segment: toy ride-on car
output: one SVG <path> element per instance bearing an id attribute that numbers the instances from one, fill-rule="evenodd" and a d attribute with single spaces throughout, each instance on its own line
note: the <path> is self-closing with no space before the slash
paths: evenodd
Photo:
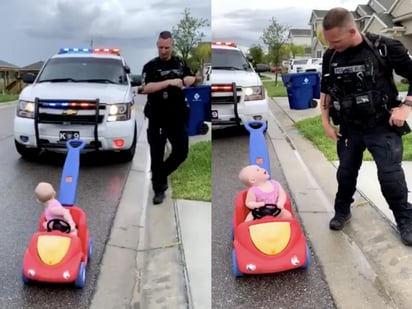
<path id="1" fill-rule="evenodd" d="M 46 231 L 43 225 L 45 221 L 44 215 L 41 216 L 39 223 L 39 231 L 33 234 L 30 240 L 29 245 L 25 252 L 23 262 L 22 279 L 24 283 L 39 282 L 73 284 L 78 288 L 84 288 L 86 277 L 86 267 L 92 254 L 92 243 L 87 227 L 86 216 L 82 209 L 76 206 L 67 207 L 70 211 L 77 228 L 77 235 L 70 234 L 70 227 L 69 223 L 61 219 L 53 219 L 48 221 Z"/>
<path id="2" fill-rule="evenodd" d="M 280 218 L 270 215 L 271 211 L 266 214 L 263 212 L 259 213 L 261 218 L 245 222 L 245 220 L 250 210 L 245 205 L 247 190 L 243 190 L 237 195 L 236 199 L 235 210 L 233 214 L 232 229 L 233 246 L 232 251 L 232 269 L 234 276 L 238 277 L 247 274 L 263 274 L 274 273 L 299 268 L 306 268 L 310 265 L 311 254 L 304 235 L 301 230 L 299 223 L 293 213 L 289 196 L 288 197 L 284 207 L 292 214 L 292 218 Z"/>

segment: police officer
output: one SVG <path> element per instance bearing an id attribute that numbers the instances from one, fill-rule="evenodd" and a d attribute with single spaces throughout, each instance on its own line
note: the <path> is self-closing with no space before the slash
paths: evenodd
<path id="1" fill-rule="evenodd" d="M 351 13 L 342 7 L 329 10 L 323 21 L 323 35 L 329 46 L 323 57 L 320 103 L 324 130 L 327 136 L 337 142 L 337 151 L 340 163 L 337 172 L 338 188 L 334 202 L 335 214 L 329 224 L 331 230 L 341 230 L 351 217 L 350 207 L 356 187 L 358 173 L 362 163 L 363 152 L 367 148 L 375 160 L 382 193 L 394 215 L 402 241 L 405 245 L 412 246 L 412 206 L 407 200 L 408 191 L 403 170 L 401 166 L 403 147 L 401 135 L 408 133 L 406 120 L 412 107 L 412 61 L 406 48 L 397 40 L 369 33 L 363 34 L 358 30 Z M 393 70 L 409 81 L 409 88 L 405 100 L 400 100 L 393 79 Z M 332 124 L 339 124 L 339 130 Z"/>
<path id="2" fill-rule="evenodd" d="M 152 185 L 154 192 L 153 203 L 158 204 L 162 203 L 165 197 L 165 192 L 168 188 L 167 177 L 183 163 L 188 154 L 188 141 L 187 124 L 189 113 L 189 109 L 185 101 L 183 88 L 194 84 L 195 78 L 189 68 L 178 57 L 172 56 L 173 44 L 173 39 L 170 31 L 162 31 L 159 36 L 157 42 L 158 56 L 144 65 L 142 72 L 142 84 L 139 92 L 147 95 L 147 102 L 144 109 L 144 113 L 148 120 L 147 138 L 150 146 L 152 181 Z M 170 154 L 166 160 L 164 160 L 165 146 L 168 139 L 172 149 Z"/>

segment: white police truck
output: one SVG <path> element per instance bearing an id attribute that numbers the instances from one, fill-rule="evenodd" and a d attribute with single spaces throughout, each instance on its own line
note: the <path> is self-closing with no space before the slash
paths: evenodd
<path id="1" fill-rule="evenodd" d="M 28 84 L 19 95 L 14 122 L 14 134 L 16 150 L 22 157 L 31 158 L 36 156 L 43 150 L 50 150 L 63 153 L 67 151 L 66 141 L 70 139 L 82 139 L 86 144 L 83 151 L 106 151 L 117 152 L 121 161 L 131 161 L 135 153 L 137 138 L 137 127 L 134 101 L 135 95 L 132 88 L 133 84 L 130 77 L 130 69 L 121 55 L 119 49 L 98 49 L 61 48 L 58 53 L 47 60 L 37 75 L 28 73 L 22 76 L 22 80 Z"/>
<path id="2" fill-rule="evenodd" d="M 269 111 L 267 93 L 259 76 L 243 51 L 233 42 L 212 42 L 212 48 L 211 67 L 206 72 L 204 83 L 211 85 L 211 115 L 212 129 L 243 125 L 247 121 L 258 120 L 267 122 Z"/>

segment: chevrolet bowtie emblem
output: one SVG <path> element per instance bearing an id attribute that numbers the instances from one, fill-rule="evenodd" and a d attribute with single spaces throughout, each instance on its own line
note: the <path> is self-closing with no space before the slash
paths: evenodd
<path id="1" fill-rule="evenodd" d="M 68 116 L 72 115 L 76 115 L 77 114 L 77 110 L 69 109 L 68 110 L 64 110 L 62 113 L 62 115 L 70 115 Z"/>

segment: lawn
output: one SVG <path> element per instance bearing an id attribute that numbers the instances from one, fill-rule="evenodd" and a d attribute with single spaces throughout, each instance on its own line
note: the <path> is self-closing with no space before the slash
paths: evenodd
<path id="1" fill-rule="evenodd" d="M 180 199 L 204 201 L 211 202 L 211 141 L 204 141 L 191 145 L 188 158 L 186 160 L 171 176 L 172 196 L 173 199 Z"/>
<path id="2" fill-rule="evenodd" d="M 338 160 L 336 152 L 336 143 L 330 139 L 326 137 L 321 123 L 321 119 L 320 115 L 314 117 L 299 121 L 295 123 L 296 127 L 304 137 L 312 142 L 325 156 L 328 160 L 332 161 L 336 161 Z M 402 136 L 404 145 L 403 160 L 406 161 L 412 161 L 412 133 Z M 373 160 L 371 154 L 367 151 L 365 151 L 363 160 L 369 161 Z"/>
<path id="3" fill-rule="evenodd" d="M 295 123 L 296 128 L 300 131 L 303 136 L 314 144 L 325 156 L 329 161 L 336 161 L 338 160 L 336 152 L 336 143 L 327 137 L 324 132 L 323 128 L 321 124 L 320 116 L 316 116 Z M 263 84 L 267 90 L 270 97 L 283 97 L 287 96 L 287 92 L 281 80 L 276 85 L 274 81 L 267 81 L 263 80 Z M 403 160 L 408 161 L 412 161 L 412 132 L 410 134 L 403 136 L 404 147 Z M 398 92 L 407 91 L 408 88 L 408 84 L 402 83 L 397 84 Z M 371 154 L 367 151 L 364 152 L 364 160 L 367 161 L 373 160 Z"/>
<path id="4" fill-rule="evenodd" d="M 9 94 L 5 93 L 7 94 L 0 94 L 0 103 L 14 101 L 18 99 L 18 94 Z"/>

